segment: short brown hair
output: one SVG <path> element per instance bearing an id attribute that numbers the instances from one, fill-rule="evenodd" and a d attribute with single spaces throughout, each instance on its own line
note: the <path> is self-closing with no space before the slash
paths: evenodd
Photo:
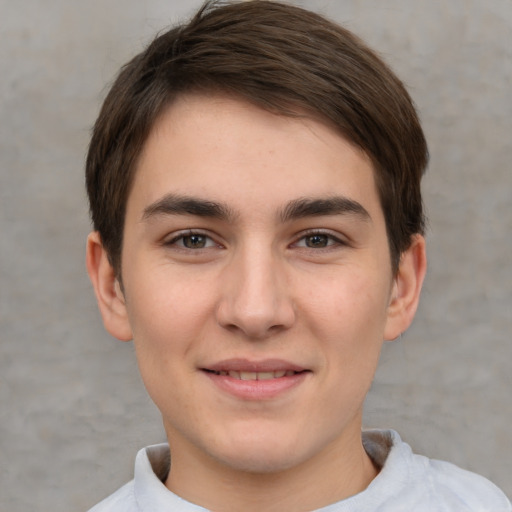
<path id="1" fill-rule="evenodd" d="M 409 247 L 413 235 L 424 231 L 424 220 L 420 184 L 428 159 L 427 145 L 412 101 L 402 83 L 374 52 L 349 31 L 317 14 L 292 5 L 270 0 L 254 0 L 242 2 L 207 1 L 190 22 L 175 27 L 160 35 L 143 51 L 123 67 L 106 98 L 94 127 L 86 164 L 86 180 L 93 225 L 100 235 L 116 273 L 120 276 L 123 233 L 126 205 L 139 155 L 157 118 L 177 96 L 192 92 L 217 91 L 238 97 L 275 113 L 294 116 L 302 112 L 328 123 L 350 142 L 359 147 L 371 158 L 375 169 L 375 177 L 385 218 L 393 268 L 397 268 L 401 253 Z"/>

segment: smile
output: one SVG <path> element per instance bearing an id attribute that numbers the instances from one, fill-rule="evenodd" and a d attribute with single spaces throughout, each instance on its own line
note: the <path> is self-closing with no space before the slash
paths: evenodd
<path id="1" fill-rule="evenodd" d="M 312 375 L 312 371 L 291 362 L 279 359 L 269 359 L 261 361 L 253 361 L 245 359 L 228 359 L 200 368 L 202 372 L 221 393 L 246 401 L 267 401 L 284 395 L 308 380 L 308 377 Z"/>
<path id="2" fill-rule="evenodd" d="M 256 380 L 260 381 L 283 378 L 284 377 L 290 377 L 300 372 L 298 372 L 291 370 L 267 371 L 260 372 L 250 371 L 238 371 L 234 370 L 226 371 L 222 370 L 220 371 L 212 371 L 216 375 L 223 376 L 227 376 L 234 379 L 247 381 Z"/>

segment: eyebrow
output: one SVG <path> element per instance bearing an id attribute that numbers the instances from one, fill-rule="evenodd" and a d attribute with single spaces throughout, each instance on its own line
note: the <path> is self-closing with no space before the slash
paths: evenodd
<path id="1" fill-rule="evenodd" d="M 189 215 L 201 217 L 206 217 L 229 221 L 233 219 L 235 215 L 231 209 L 224 205 L 216 202 L 193 197 L 173 194 L 167 194 L 144 209 L 142 220 L 147 220 L 160 215 Z"/>
<path id="2" fill-rule="evenodd" d="M 335 196 L 326 198 L 300 198 L 289 203 L 281 212 L 280 217 L 282 222 L 287 222 L 292 220 L 296 220 L 307 217 L 347 214 L 355 215 L 365 221 L 371 221 L 371 217 L 367 210 L 358 202 L 343 196 Z"/>
<path id="3" fill-rule="evenodd" d="M 188 215 L 212 218 L 227 221 L 233 221 L 237 215 L 234 211 L 224 204 L 191 196 L 186 196 L 174 194 L 167 194 L 145 208 L 142 217 L 143 221 L 162 215 Z M 371 220 L 371 216 L 365 208 L 358 202 L 343 196 L 334 196 L 326 198 L 299 198 L 288 203 L 281 211 L 278 216 L 283 223 L 308 217 L 347 214 L 355 215 L 366 221 Z"/>

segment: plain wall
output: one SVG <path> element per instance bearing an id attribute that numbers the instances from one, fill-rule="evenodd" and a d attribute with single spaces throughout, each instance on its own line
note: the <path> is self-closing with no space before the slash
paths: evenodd
<path id="1" fill-rule="evenodd" d="M 84 266 L 84 248 L 89 226 L 83 182 L 83 163 L 91 127 L 108 84 L 121 64 L 141 49 L 153 33 L 190 13 L 200 2 L 180 0 L 94 0 L 78 2 L 66 0 L 1 0 L 0 56 L 0 511 L 84 511 L 130 478 L 136 449 L 165 439 L 158 412 L 147 396 L 138 376 L 132 345 L 113 340 L 104 332 Z M 423 187 L 429 219 L 429 271 L 419 312 L 413 326 L 399 341 L 386 345 L 376 380 L 367 401 L 366 426 L 395 427 L 417 452 L 454 462 L 489 477 L 512 496 L 511 373 L 512 291 L 512 4 L 511 0 L 342 0 L 297 2 L 336 18 L 373 45 L 405 81 L 418 106 L 430 146 L 431 162 Z"/>

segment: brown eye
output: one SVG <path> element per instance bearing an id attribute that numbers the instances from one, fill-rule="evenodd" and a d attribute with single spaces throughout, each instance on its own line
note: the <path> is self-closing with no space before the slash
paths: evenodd
<path id="1" fill-rule="evenodd" d="M 220 246 L 208 235 L 200 232 L 196 232 L 189 230 L 178 233 L 175 237 L 167 241 L 164 241 L 164 246 L 180 250 L 198 251 L 204 249 L 216 248 Z"/>
<path id="2" fill-rule="evenodd" d="M 192 235 L 184 236 L 183 235 L 182 240 L 183 246 L 189 249 L 201 249 L 206 247 L 208 242 L 208 237 L 197 234 Z"/>
<path id="3" fill-rule="evenodd" d="M 323 234 L 315 234 L 307 236 L 304 239 L 306 247 L 313 248 L 322 248 L 327 247 L 330 243 L 330 236 Z"/>

